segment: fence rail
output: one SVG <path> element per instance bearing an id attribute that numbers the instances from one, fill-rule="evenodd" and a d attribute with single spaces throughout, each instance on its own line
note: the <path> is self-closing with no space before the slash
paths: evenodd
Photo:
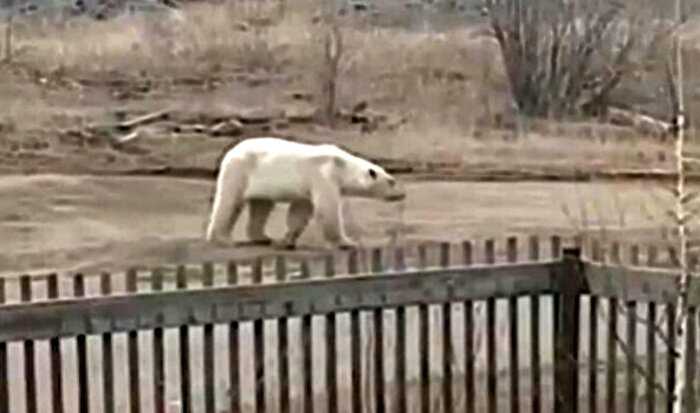
<path id="1" fill-rule="evenodd" d="M 561 252 L 562 238 L 550 237 L 548 249 L 534 236 L 521 245 L 528 262 L 520 262 L 518 238 L 510 237 L 502 246 L 490 239 L 480 245 L 474 243 L 419 245 L 412 255 L 407 249 L 358 251 L 295 263 L 285 257 L 241 263 L 212 264 L 127 272 L 121 281 L 114 275 L 58 277 L 55 273 L 44 278 L 21 277 L 13 290 L 11 279 L 0 279 L 0 413 L 48 411 L 150 411 L 221 412 L 266 411 L 379 412 L 574 411 L 668 411 L 671 397 L 664 389 L 674 384 L 675 358 L 666 348 L 676 321 L 673 306 L 677 274 L 672 269 L 640 267 L 643 254 L 649 267 L 659 262 L 657 249 L 612 245 L 604 252 L 600 242 L 573 239 L 571 243 L 587 252 L 583 260 L 577 247 Z M 697 368 L 697 312 L 693 306 L 687 331 L 692 354 L 690 372 Z M 700 304 L 700 290 L 693 284 L 690 303 Z M 297 264 L 297 279 L 289 279 L 293 264 Z M 630 265 L 621 266 L 623 255 L 629 257 Z M 694 390 L 685 395 L 695 402 Z M 694 374 L 687 379 L 694 389 Z"/>

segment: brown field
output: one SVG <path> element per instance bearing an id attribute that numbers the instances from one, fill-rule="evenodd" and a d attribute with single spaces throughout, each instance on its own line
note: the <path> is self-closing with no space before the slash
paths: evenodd
<path id="1" fill-rule="evenodd" d="M 362 101 L 384 120 L 372 128 L 341 118 L 332 130 L 316 116 L 321 104 L 322 43 L 313 0 L 304 0 L 280 18 L 275 8 L 248 2 L 187 5 L 175 21 L 132 16 L 101 23 L 77 19 L 67 26 L 21 18 L 15 27 L 14 62 L 0 65 L 0 106 L 7 108 L 0 119 L 0 173 L 4 173 L 0 230 L 10 242 L 4 252 L 3 271 L 25 271 L 100 265 L 149 256 L 167 259 L 204 256 L 211 252 L 199 243 L 209 204 L 211 181 L 96 179 L 89 175 L 170 168 L 212 176 L 223 151 L 246 136 L 273 135 L 314 142 L 333 142 L 402 170 L 407 181 L 426 173 L 434 179 L 469 177 L 472 181 L 529 176 L 568 178 L 587 173 L 670 169 L 673 161 L 671 143 L 644 136 L 627 127 L 588 122 L 526 121 L 527 133 L 514 133 L 512 115 L 506 108 L 508 91 L 496 42 L 479 26 L 452 25 L 436 34 L 387 25 L 380 27 L 361 19 L 344 23 L 344 53 L 338 83 L 338 106 L 343 114 Z M 563 205 L 575 212 L 581 203 L 619 202 L 593 192 L 574 200 L 562 194 L 557 184 L 463 185 L 456 195 L 442 183 L 413 184 L 402 217 L 394 207 L 361 202 L 350 212 L 368 242 L 388 242 L 387 229 L 402 227 L 404 235 L 418 239 L 451 239 L 496 235 L 526 227 L 559 231 L 571 230 L 576 223 L 565 217 Z M 235 133 L 214 136 L 206 130 L 224 119 L 262 118 Z M 139 128 L 115 129 L 113 124 L 164 109 L 168 117 Z M 633 216 L 645 215 L 635 188 L 626 194 Z M 465 217 L 465 225 L 452 225 L 455 214 Z M 692 113 L 697 95 L 691 93 L 687 102 Z M 605 220 L 618 223 L 620 213 L 611 213 Z M 273 231 L 279 232 L 279 213 L 273 220 Z M 694 61 L 693 42 L 689 42 L 689 61 Z M 134 138 L 127 143 L 114 143 L 126 135 Z M 21 179 L 16 174 L 45 174 Z M 635 226 L 664 224 L 644 222 Z"/>
<path id="2" fill-rule="evenodd" d="M 642 135 L 631 128 L 590 122 L 560 123 L 533 120 L 525 123 L 527 133 L 515 134 L 513 116 L 507 105 L 508 87 L 504 76 L 497 44 L 480 26 L 455 26 L 434 34 L 390 26 L 377 28 L 362 20 L 347 22 L 344 31 L 344 53 L 338 78 L 338 109 L 345 114 L 359 103 L 367 103 L 369 114 L 383 118 L 375 127 L 342 120 L 331 130 L 313 115 L 322 105 L 320 78 L 323 69 L 321 32 L 314 20 L 313 0 L 304 0 L 279 19 L 275 10 L 245 2 L 220 5 L 201 4 L 186 6 L 180 20 L 127 17 L 105 22 L 74 20 L 67 26 L 21 19 L 15 28 L 15 63 L 0 65 L 0 106 L 6 108 L 0 120 L 0 173 L 88 173 L 164 167 L 214 169 L 222 150 L 244 137 L 263 134 L 337 143 L 371 157 L 398 159 L 416 166 L 434 162 L 450 173 L 488 175 L 489 171 L 534 172 L 569 175 L 575 172 L 671 167 L 670 145 Z M 653 94 L 658 75 L 650 72 L 647 79 L 632 79 L 621 91 L 639 89 L 620 98 L 624 102 L 662 116 L 663 102 Z M 171 111 L 168 120 L 138 128 L 138 137 L 121 146 L 110 143 L 131 133 L 105 128 L 115 122 L 160 110 Z M 240 116 L 261 116 L 269 121 L 230 136 L 212 137 L 193 128 Z M 695 73 L 689 69 L 688 106 L 693 117 L 698 95 L 692 91 Z M 689 66 L 697 56 L 693 43 L 687 41 Z M 277 113 L 296 114 L 296 120 L 275 119 Z"/>

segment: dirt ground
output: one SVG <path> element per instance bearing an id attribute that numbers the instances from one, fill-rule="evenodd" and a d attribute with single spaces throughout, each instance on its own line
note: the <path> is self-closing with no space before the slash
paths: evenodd
<path id="1" fill-rule="evenodd" d="M 12 241 L 5 244 L 0 259 L 0 271 L 5 274 L 36 273 L 64 270 L 95 272 L 122 268 L 126 265 L 149 265 L 201 262 L 206 259 L 218 261 L 273 253 L 268 249 L 247 247 L 235 250 L 215 248 L 204 243 L 202 239 L 209 211 L 214 181 L 150 177 L 109 177 L 42 175 L 22 176 L 4 176 L 0 183 L 0 238 Z M 501 242 L 506 235 L 538 235 L 569 234 L 578 229 L 635 229 L 656 227 L 663 223 L 660 211 L 663 206 L 664 192 L 647 183 L 481 182 L 407 182 L 408 198 L 402 203 L 387 203 L 349 198 L 346 218 L 349 233 L 366 246 L 379 246 L 420 241 L 447 241 L 478 240 L 493 236 Z M 300 250 L 314 254 L 324 251 L 319 231 L 313 221 L 300 240 Z M 269 223 L 269 235 L 277 237 L 283 234 L 286 204 L 275 209 Z M 248 216 L 244 213 L 234 231 L 234 240 L 244 241 L 243 229 Z M 656 211 L 658 218 L 650 218 Z"/>

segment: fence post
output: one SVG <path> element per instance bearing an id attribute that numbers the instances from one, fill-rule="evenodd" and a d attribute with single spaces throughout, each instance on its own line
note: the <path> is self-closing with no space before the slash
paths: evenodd
<path id="1" fill-rule="evenodd" d="M 556 282 L 560 303 L 555 319 L 557 324 L 554 353 L 555 370 L 554 389 L 555 394 L 554 407 L 554 413 L 578 413 L 578 378 L 580 323 L 580 295 L 584 281 L 580 248 L 565 248 L 563 252 L 562 269 L 557 278 Z"/>

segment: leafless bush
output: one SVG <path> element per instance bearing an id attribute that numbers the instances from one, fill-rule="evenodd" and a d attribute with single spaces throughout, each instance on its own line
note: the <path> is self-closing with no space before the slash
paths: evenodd
<path id="1" fill-rule="evenodd" d="M 338 78 L 340 73 L 340 63 L 343 53 L 343 39 L 341 30 L 336 17 L 328 14 L 324 20 L 324 31 L 325 30 L 323 43 L 324 51 L 324 77 L 323 81 L 324 111 L 325 119 L 329 126 L 334 126 L 335 120 L 338 82 Z"/>
<path id="2" fill-rule="evenodd" d="M 609 103 L 610 94 L 632 70 L 631 52 L 641 38 L 636 35 L 642 21 L 641 15 L 631 16 L 622 5 L 600 1 L 580 3 L 546 0 L 526 1 L 516 0 L 485 0 L 493 32 L 500 46 L 512 95 L 519 111 L 524 115 L 560 117 L 570 115 L 592 115 L 604 113 Z"/>
<path id="3" fill-rule="evenodd" d="M 7 63 L 12 61 L 12 54 L 13 46 L 12 42 L 13 36 L 13 14 L 8 12 L 8 16 L 6 20 L 4 48 L 4 59 Z"/>

